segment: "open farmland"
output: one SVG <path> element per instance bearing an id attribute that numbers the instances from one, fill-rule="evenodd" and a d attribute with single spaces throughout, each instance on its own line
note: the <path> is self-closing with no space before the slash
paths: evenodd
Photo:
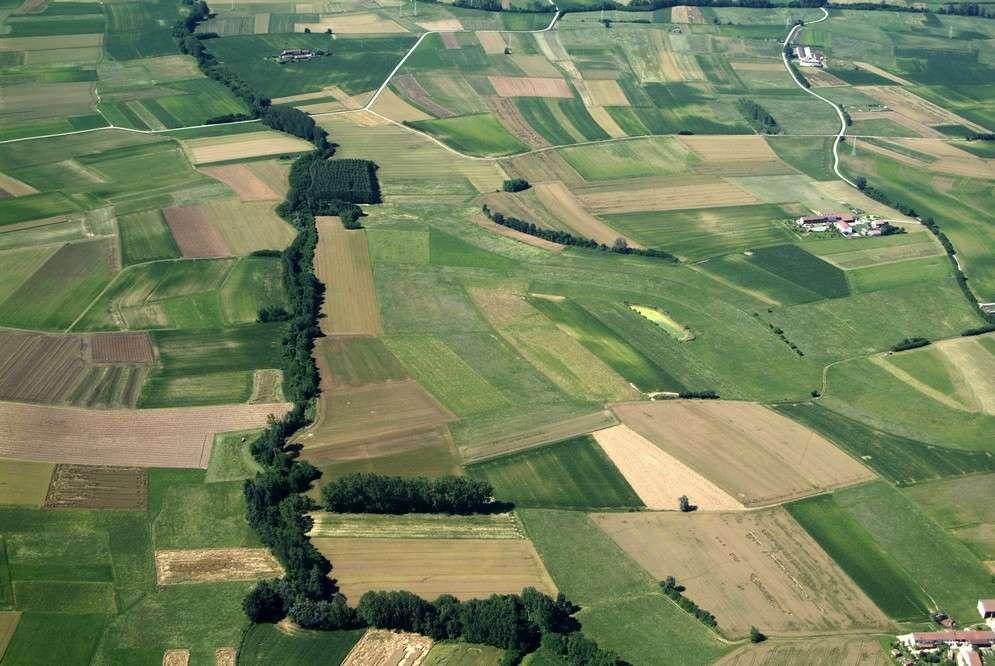
<path id="1" fill-rule="evenodd" d="M 267 549 L 244 549 L 156 550 L 155 557 L 156 578 L 159 585 L 164 585 L 262 579 L 282 575 L 283 569 Z"/>
<path id="2" fill-rule="evenodd" d="M 59 464 L 55 467 L 45 500 L 45 508 L 71 508 L 144 510 L 147 506 L 148 478 L 146 470 L 135 467 L 105 467 L 86 465 Z"/>
<path id="3" fill-rule="evenodd" d="M 777 639 L 766 641 L 758 645 L 747 645 L 716 662 L 717 666 L 790 666 L 803 663 L 812 666 L 885 666 L 892 663 L 889 657 L 885 652 L 879 640 L 871 637 L 833 637 L 819 638 L 808 637 L 801 639 Z"/>
<path id="4" fill-rule="evenodd" d="M 549 594 L 555 594 L 556 588 L 529 540 L 462 539 L 367 539 L 318 537 L 311 539 L 318 549 L 336 564 L 333 574 L 346 597 L 355 602 L 367 590 L 404 589 L 431 599 L 443 594 L 451 594 L 462 600 L 498 594 L 517 594 L 525 587 L 532 586 Z"/>
<path id="5" fill-rule="evenodd" d="M 782 508 L 761 511 L 695 514 L 687 518 L 677 513 L 617 514 L 596 514 L 592 519 L 653 576 L 661 580 L 670 574 L 687 587 L 686 595 L 715 615 L 721 632 L 731 637 L 747 636 L 750 626 L 764 626 L 764 631 L 776 635 L 868 629 L 887 629 L 890 623 L 884 615 Z"/>
<path id="6" fill-rule="evenodd" d="M 229 136 L 206 137 L 186 140 L 182 142 L 185 150 L 193 163 L 198 165 L 231 161 L 250 158 L 297 153 L 309 151 L 312 147 L 309 143 L 276 131 L 260 131 Z"/>
<path id="7" fill-rule="evenodd" d="M 369 629 L 342 662 L 342 666 L 363 666 L 377 664 L 396 664 L 400 666 L 416 665 L 424 662 L 433 646 L 433 640 L 420 634 Z"/>
<path id="8" fill-rule="evenodd" d="M 381 331 L 379 309 L 373 283 L 366 234 L 363 230 L 345 230 L 337 217 L 320 217 L 317 222 L 319 239 L 315 260 L 316 273 L 319 280 L 328 285 L 323 310 L 325 317 L 322 321 L 322 330 L 328 334 L 357 334 L 378 335 Z"/>
<path id="9" fill-rule="evenodd" d="M 31 405 L 7 402 L 1 403 L 0 454 L 23 459 L 84 465 L 120 465 L 140 467 L 207 467 L 214 433 L 263 426 L 269 414 L 282 414 L 287 408 L 286 404 L 268 404 L 124 411 L 118 410 L 91 410 Z M 134 435 L 135 431 L 145 433 L 139 441 Z"/>
<path id="10" fill-rule="evenodd" d="M 759 405 L 748 403 L 685 400 L 619 404 L 612 407 L 624 424 L 717 485 L 746 506 L 761 506 L 871 479 L 875 475 L 817 434 Z M 796 442 L 804 442 L 805 446 L 800 451 Z"/>

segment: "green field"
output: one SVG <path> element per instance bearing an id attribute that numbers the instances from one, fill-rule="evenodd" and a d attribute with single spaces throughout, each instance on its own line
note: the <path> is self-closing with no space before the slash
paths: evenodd
<path id="1" fill-rule="evenodd" d="M 613 214 L 603 215 L 605 222 L 618 231 L 646 246 L 664 249 L 689 261 L 696 261 L 723 254 L 790 242 L 794 238 L 785 222 L 797 216 L 798 209 L 777 205 L 750 205 L 729 207 Z"/>
<path id="2" fill-rule="evenodd" d="M 278 97 L 318 91 L 327 86 L 337 85 L 349 94 L 356 94 L 377 88 L 416 40 L 414 36 L 365 37 L 339 39 L 333 42 L 327 35 L 297 33 L 274 35 L 240 35 L 211 40 L 207 45 L 211 53 L 234 70 L 252 89 L 271 97 Z M 328 51 L 328 55 L 320 56 L 308 61 L 280 64 L 276 58 L 282 50 L 294 48 Z"/>
<path id="3" fill-rule="evenodd" d="M 842 507 L 899 563 L 939 606 L 963 623 L 973 622 L 977 615 L 977 599 L 990 598 L 995 591 L 995 583 L 988 568 L 964 545 L 954 539 L 931 519 L 913 502 L 898 491 L 881 482 L 839 491 L 835 496 Z"/>
<path id="4" fill-rule="evenodd" d="M 221 433 L 215 436 L 206 475 L 205 482 L 211 483 L 240 480 L 250 478 L 263 469 L 252 456 L 249 447 L 260 431 L 238 431 L 240 432 Z"/>
<path id="5" fill-rule="evenodd" d="M 431 135 L 460 151 L 475 156 L 500 156 L 523 152 L 529 148 L 512 135 L 490 114 L 478 114 L 445 119 L 416 121 L 408 124 Z"/>
<path id="6" fill-rule="evenodd" d="M 123 216 L 118 222 L 123 264 L 128 265 L 163 259 L 175 258 L 180 256 L 179 250 L 159 211 L 154 210 Z"/>
<path id="7" fill-rule="evenodd" d="M 909 486 L 938 479 L 995 470 L 995 458 L 983 451 L 970 451 L 933 445 L 907 437 L 898 436 L 836 412 L 817 403 L 775 405 L 776 410 L 819 432 L 855 458 L 861 460 L 879 474 L 899 486 Z"/>
<path id="8" fill-rule="evenodd" d="M 777 245 L 753 250 L 750 259 L 751 263 L 779 277 L 794 282 L 802 287 L 813 291 L 825 298 L 838 298 L 846 296 L 850 293 L 844 272 L 795 245 Z"/>
<path id="9" fill-rule="evenodd" d="M 995 478 L 992 473 L 925 484 L 905 490 L 905 494 L 916 502 L 935 522 L 951 532 L 959 539 L 981 560 L 995 560 L 995 541 L 992 537 L 992 526 L 995 522 L 990 502 L 986 500 L 991 495 Z"/>
<path id="10" fill-rule="evenodd" d="M 567 508 L 576 509 L 641 507 L 642 502 L 591 436 L 583 436 L 472 465 L 467 468 L 469 474 L 493 484 L 496 498 L 524 507 Z"/>
<path id="11" fill-rule="evenodd" d="M 289 666 L 317 666 L 332 663 L 340 663 L 363 635 L 364 630 L 325 632 L 298 630 L 292 635 L 285 633 L 272 624 L 258 624 L 252 626 L 245 635 L 239 647 L 239 663 L 248 665 L 273 666 L 285 664 Z"/>
<path id="12" fill-rule="evenodd" d="M 661 653 L 682 664 L 709 664 L 729 649 L 710 630 L 663 595 L 655 581 L 628 556 L 583 513 L 535 509 L 518 511 L 528 533 L 559 589 L 572 601 L 584 607 L 576 618 L 582 623 L 585 633 L 603 646 L 614 650 L 624 659 L 636 665 L 657 663 Z"/>
<path id="13" fill-rule="evenodd" d="M 786 505 L 789 512 L 822 547 L 885 613 L 899 621 L 918 622 L 925 621 L 931 605 L 929 599 L 911 575 L 899 564 L 886 547 L 876 542 L 873 536 L 832 496 L 819 496 Z"/>
<path id="14" fill-rule="evenodd" d="M 158 407 L 234 403 L 247 401 L 251 394 L 253 370 L 280 367 L 279 342 L 283 328 L 281 324 L 252 324 L 228 329 L 181 331 L 156 331 L 152 335 L 159 352 L 161 366 L 153 369 L 142 389 L 139 407 Z"/>
<path id="15" fill-rule="evenodd" d="M 610 180 L 681 173 L 687 171 L 689 166 L 700 161 L 698 157 L 672 137 L 655 137 L 644 139 L 565 148 L 559 151 L 566 161 L 578 171 L 585 180 Z"/>

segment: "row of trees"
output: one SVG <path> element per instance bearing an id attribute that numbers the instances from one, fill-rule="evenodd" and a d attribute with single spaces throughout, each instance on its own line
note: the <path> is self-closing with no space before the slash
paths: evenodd
<path id="1" fill-rule="evenodd" d="M 950 3 L 939 8 L 938 13 L 943 14 L 988 18 L 995 18 L 995 11 L 983 5 L 976 3 Z"/>
<path id="2" fill-rule="evenodd" d="M 904 339 L 891 347 L 892 352 L 896 352 L 928 346 L 930 342 L 928 339 L 920 337 L 910 337 Z"/>
<path id="3" fill-rule="evenodd" d="M 777 134 L 781 133 L 781 128 L 777 122 L 766 109 L 751 99 L 743 98 L 739 98 L 735 104 L 737 109 L 754 129 L 759 132 L 765 134 Z"/>
<path id="4" fill-rule="evenodd" d="M 492 502 L 493 488 L 488 482 L 467 477 L 449 476 L 435 478 L 390 476 L 368 473 L 355 473 L 345 475 L 322 487 L 322 505 L 326 510 L 335 512 L 389 514 L 424 513 L 470 514 L 492 511 L 497 504 Z"/>
<path id="5" fill-rule="evenodd" d="M 920 222 L 935 235 L 945 250 L 953 266 L 956 280 L 958 285 L 971 305 L 986 322 L 995 324 L 995 314 L 990 313 L 981 308 L 977 298 L 969 286 L 967 278 L 963 273 L 956 259 L 956 251 L 952 243 L 932 217 L 923 217 Z M 858 176 L 855 180 L 856 186 L 868 196 L 897 210 L 911 217 L 918 217 L 915 209 L 903 201 L 893 198 L 883 191 L 868 184 L 867 179 L 863 176 Z"/>
<path id="6" fill-rule="evenodd" d="M 492 221 L 498 224 L 526 234 L 563 245 L 573 246 L 613 253 L 658 258 L 674 263 L 678 263 L 678 258 L 670 253 L 656 249 L 639 249 L 629 247 L 625 240 L 619 237 L 613 245 L 600 244 L 595 240 L 575 235 L 568 232 L 540 227 L 532 222 L 528 222 L 512 217 L 506 217 L 502 213 L 493 211 L 485 204 L 482 208 L 483 213 Z"/>
<path id="7" fill-rule="evenodd" d="M 665 580 L 660 582 L 662 592 L 674 601 L 683 609 L 711 628 L 717 628 L 717 620 L 713 614 L 701 608 L 693 601 L 682 595 L 686 588 L 678 583 L 673 576 L 668 576 Z"/>
<path id="8" fill-rule="evenodd" d="M 263 124 L 276 130 L 293 135 L 313 143 L 323 157 L 330 157 L 334 152 L 334 145 L 328 141 L 328 133 L 316 123 L 310 115 L 291 106 L 279 105 L 266 108 L 261 114 L 260 119 Z"/>

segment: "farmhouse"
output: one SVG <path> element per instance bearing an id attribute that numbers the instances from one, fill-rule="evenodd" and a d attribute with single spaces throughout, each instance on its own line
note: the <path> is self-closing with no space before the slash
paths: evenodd
<path id="1" fill-rule="evenodd" d="M 916 632 L 898 636 L 897 640 L 911 650 L 927 650 L 945 646 L 969 645 L 976 648 L 988 648 L 995 645 L 995 632 L 989 631 L 943 631 L 941 632 Z"/>
<path id="2" fill-rule="evenodd" d="M 794 51 L 799 63 L 803 66 L 820 68 L 825 66 L 825 57 L 823 53 L 815 50 L 807 46 L 802 47 L 795 47 Z"/>

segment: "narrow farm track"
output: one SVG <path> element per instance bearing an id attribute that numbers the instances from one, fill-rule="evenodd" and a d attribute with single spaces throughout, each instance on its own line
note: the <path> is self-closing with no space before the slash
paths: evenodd
<path id="1" fill-rule="evenodd" d="M 839 144 L 844 140 L 847 124 L 842 108 L 835 103 L 815 92 L 801 82 L 789 62 L 787 50 L 795 36 L 801 31 L 806 24 L 802 22 L 792 27 L 785 39 L 782 50 L 782 60 L 785 67 L 794 82 L 801 90 L 831 106 L 836 113 L 840 121 L 840 129 L 835 138 L 832 149 L 834 162 L 833 169 L 836 175 L 842 180 L 856 189 L 857 185 L 841 173 L 840 166 L 840 160 L 838 150 Z M 810 22 L 812 24 L 824 21 L 830 18 L 828 11 L 824 8 L 820 8 L 824 15 L 820 18 Z"/>

